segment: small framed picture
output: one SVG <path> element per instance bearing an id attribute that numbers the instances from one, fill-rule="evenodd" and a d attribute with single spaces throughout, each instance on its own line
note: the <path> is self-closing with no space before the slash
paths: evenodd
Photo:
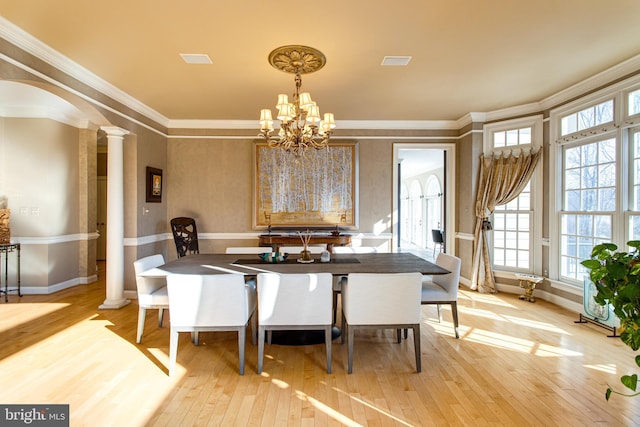
<path id="1" fill-rule="evenodd" d="M 146 170 L 147 171 L 146 178 L 146 202 L 160 203 L 162 198 L 163 178 L 163 174 L 161 169 L 151 167 L 147 167 Z"/>

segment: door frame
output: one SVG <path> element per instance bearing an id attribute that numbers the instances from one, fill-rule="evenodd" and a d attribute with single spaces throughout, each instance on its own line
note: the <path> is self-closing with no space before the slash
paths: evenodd
<path id="1" fill-rule="evenodd" d="M 455 247 L 454 243 L 456 231 L 455 228 L 455 192 L 456 184 L 455 161 L 456 157 L 455 150 L 455 143 L 393 143 L 392 203 L 391 252 L 397 252 L 400 237 L 398 234 L 398 226 L 400 219 L 398 214 L 399 186 L 399 177 L 398 167 L 399 159 L 398 152 L 402 149 L 430 149 L 443 150 L 445 153 L 445 181 L 443 184 L 444 202 L 443 206 L 444 210 L 444 224 L 446 225 L 445 240 L 445 245 L 448 253 L 455 255 Z"/>

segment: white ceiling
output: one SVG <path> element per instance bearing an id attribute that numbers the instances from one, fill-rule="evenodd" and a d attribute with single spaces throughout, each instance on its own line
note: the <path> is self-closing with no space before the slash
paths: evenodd
<path id="1" fill-rule="evenodd" d="M 84 0 L 0 0 L 0 16 L 76 63 L 170 120 L 257 120 L 260 108 L 273 107 L 278 93 L 293 93 L 293 76 L 272 68 L 267 61 L 269 52 L 280 45 L 305 44 L 321 50 L 327 57 L 327 65 L 318 72 L 303 76 L 303 89 L 310 91 L 323 112 L 334 112 L 338 121 L 351 120 L 457 120 L 471 112 L 487 112 L 537 102 L 613 66 L 640 54 L 640 0 L 539 0 L 535 1 L 493 0 L 405 0 L 397 2 L 354 0 L 316 3 L 282 0 L 276 2 L 183 0 L 179 2 L 112 0 L 103 4 Z M 209 54 L 212 65 L 186 65 L 180 53 Z M 381 67 L 382 58 L 387 55 L 412 57 L 407 67 Z"/>

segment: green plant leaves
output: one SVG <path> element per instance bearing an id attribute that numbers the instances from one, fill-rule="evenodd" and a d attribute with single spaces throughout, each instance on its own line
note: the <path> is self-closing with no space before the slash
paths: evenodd
<path id="1" fill-rule="evenodd" d="M 605 243 L 597 245 L 592 249 L 591 258 L 580 263 L 589 270 L 589 277 L 598 289 L 594 299 L 597 303 L 604 306 L 610 304 L 615 314 L 620 319 L 620 339 L 634 351 L 640 350 L 640 240 L 626 242 L 628 246 L 634 249 L 630 252 L 616 252 L 617 246 L 612 243 Z M 637 388 L 638 378 L 637 374 L 622 376 L 620 380 L 625 387 L 635 392 Z M 605 396 L 608 401 L 612 393 L 624 396 L 636 396 L 640 393 L 629 395 L 620 393 L 608 387 Z M 640 355 L 636 355 L 635 361 L 640 368 Z"/>
<path id="2" fill-rule="evenodd" d="M 636 374 L 632 374 L 634 375 L 625 375 L 621 377 L 621 381 L 624 386 L 631 390 L 635 392 L 636 390 L 638 379 L 638 375 Z"/>

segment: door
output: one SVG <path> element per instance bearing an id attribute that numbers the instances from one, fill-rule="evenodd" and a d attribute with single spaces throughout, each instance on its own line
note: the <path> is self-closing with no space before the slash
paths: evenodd
<path id="1" fill-rule="evenodd" d="M 403 249 L 432 248 L 431 228 L 446 230 L 448 224 L 453 224 L 452 215 L 455 210 L 454 197 L 448 197 L 448 191 L 455 186 L 455 144 L 441 144 L 395 143 L 394 148 L 394 185 L 392 221 L 395 225 L 392 229 L 392 247 L 394 251 L 403 251 Z M 445 233 L 445 240 L 450 238 L 451 233 Z"/>
<path id="2" fill-rule="evenodd" d="M 97 181 L 97 232 L 100 234 L 97 240 L 96 259 L 101 261 L 106 260 L 106 249 L 107 217 L 107 176 L 98 176 Z"/>

